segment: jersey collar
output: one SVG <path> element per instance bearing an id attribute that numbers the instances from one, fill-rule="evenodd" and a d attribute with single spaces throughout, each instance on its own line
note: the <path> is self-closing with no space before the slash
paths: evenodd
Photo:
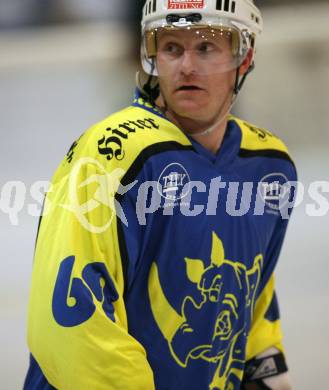
<path id="1" fill-rule="evenodd" d="M 226 166 L 232 163 L 238 155 L 241 147 L 242 133 L 240 127 L 233 116 L 230 115 L 222 144 L 219 150 L 215 155 L 204 147 L 192 137 L 184 132 L 184 135 L 188 138 L 196 152 L 204 157 L 217 166 Z M 141 108 L 170 122 L 173 126 L 177 127 L 177 126 L 167 119 L 161 111 L 148 102 L 146 98 L 138 88 L 136 88 L 132 106 Z M 178 131 L 182 131 L 178 127 Z"/>

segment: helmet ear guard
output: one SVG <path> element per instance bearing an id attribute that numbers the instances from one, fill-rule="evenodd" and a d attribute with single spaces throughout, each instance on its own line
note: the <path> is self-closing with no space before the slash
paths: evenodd
<path id="1" fill-rule="evenodd" d="M 145 39 L 146 51 L 148 58 L 155 58 L 157 53 L 157 44 L 156 31 L 147 31 L 145 35 Z"/>

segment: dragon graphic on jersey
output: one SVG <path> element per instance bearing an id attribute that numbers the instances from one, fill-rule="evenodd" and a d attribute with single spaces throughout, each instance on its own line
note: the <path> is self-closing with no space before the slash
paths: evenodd
<path id="1" fill-rule="evenodd" d="M 168 301 L 161 285 L 157 263 L 153 262 L 149 278 L 149 293 L 152 311 L 155 319 L 163 335 L 167 341 L 172 357 L 180 367 L 186 368 L 191 360 L 199 359 L 215 365 L 215 374 L 209 386 L 210 390 L 234 390 L 242 379 L 245 358 L 244 347 L 248 331 L 246 324 L 250 324 L 253 312 L 263 264 L 263 257 L 260 253 L 254 259 L 252 268 L 248 269 L 245 264 L 235 261 L 226 260 L 223 244 L 219 237 L 213 231 L 212 238 L 211 263 L 207 264 L 202 260 L 185 258 L 187 278 L 197 287 L 200 299 L 197 303 L 192 296 L 187 296 L 183 299 L 180 315 Z"/>

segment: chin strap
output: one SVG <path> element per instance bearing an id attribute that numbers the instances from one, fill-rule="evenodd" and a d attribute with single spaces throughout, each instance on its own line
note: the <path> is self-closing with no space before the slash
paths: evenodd
<path id="1" fill-rule="evenodd" d="M 199 133 L 195 133 L 192 135 L 197 136 L 205 136 L 209 134 L 213 131 L 225 120 L 227 116 L 230 112 L 235 104 L 238 98 L 240 92 L 248 74 L 254 69 L 254 64 L 249 67 L 249 69 L 242 77 L 240 81 L 240 67 L 237 68 L 236 72 L 236 76 L 235 85 L 233 91 L 233 95 L 231 103 L 227 111 L 222 115 L 219 118 L 213 125 L 206 130 Z M 221 114 L 219 113 L 218 117 Z"/>
<path id="2" fill-rule="evenodd" d="M 233 91 L 233 95 L 231 103 L 227 111 L 210 127 L 206 130 L 199 133 L 194 133 L 193 136 L 204 136 L 209 134 L 217 128 L 225 119 L 232 109 L 236 102 L 240 92 L 243 86 L 248 75 L 253 71 L 255 67 L 253 62 L 240 80 L 240 67 L 237 68 L 236 73 L 236 78 L 234 87 Z M 142 83 L 138 74 L 137 75 L 137 85 L 139 85 L 142 93 L 149 102 L 155 107 L 159 109 L 165 113 L 167 110 L 167 105 L 165 101 L 165 107 L 159 108 L 156 104 L 156 100 L 159 96 L 160 90 L 158 82 L 153 85 L 154 78 L 153 73 L 155 69 L 155 61 L 153 58 L 152 62 L 152 66 L 150 74 L 145 84 Z"/>
<path id="3" fill-rule="evenodd" d="M 239 74 L 240 72 L 240 67 L 237 68 L 236 73 L 236 80 L 234 90 L 234 94 L 237 96 L 241 90 L 243 86 L 248 75 L 254 70 L 255 66 L 254 62 L 253 62 L 248 69 L 244 74 L 241 79 Z"/>
<path id="4" fill-rule="evenodd" d="M 149 101 L 152 105 L 153 107 L 158 108 L 155 101 L 159 97 L 160 91 L 158 82 L 153 83 L 156 79 L 156 77 L 152 75 L 154 71 L 156 66 L 155 63 L 155 59 L 152 59 L 152 65 L 150 73 L 146 82 L 144 83 L 141 81 L 140 72 L 137 72 L 136 77 L 136 83 L 140 90 L 144 98 Z"/>
<path id="5" fill-rule="evenodd" d="M 253 62 L 248 69 L 244 74 L 241 79 L 239 74 L 240 72 L 240 67 L 237 68 L 236 72 L 236 76 L 235 85 L 233 91 L 234 92 L 231 103 L 227 111 L 220 117 L 218 121 L 214 123 L 211 127 L 204 131 L 199 133 L 195 133 L 192 135 L 197 136 L 204 136 L 209 134 L 216 129 L 216 127 L 220 125 L 225 119 L 232 109 L 236 102 L 238 98 L 240 92 L 245 82 L 248 75 L 253 71 L 255 67 L 254 62 Z"/>
<path id="6" fill-rule="evenodd" d="M 153 76 L 150 76 L 146 83 L 143 87 L 143 91 L 145 91 L 145 93 L 149 100 L 152 105 L 152 106 L 156 107 L 156 102 L 155 102 L 158 97 L 160 92 L 158 83 L 152 87 Z"/>
<path id="7" fill-rule="evenodd" d="M 219 116 L 220 114 L 218 115 L 219 119 L 210 127 L 206 130 L 201 132 L 195 133 L 193 133 L 193 136 L 205 136 L 209 134 L 215 130 L 227 117 L 228 113 L 229 114 L 236 102 L 238 97 L 238 95 L 234 94 L 230 105 L 226 112 L 223 115 Z"/>

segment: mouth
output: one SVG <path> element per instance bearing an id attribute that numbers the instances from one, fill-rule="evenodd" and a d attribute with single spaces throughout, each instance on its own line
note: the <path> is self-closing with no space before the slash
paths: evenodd
<path id="1" fill-rule="evenodd" d="M 195 85 L 183 85 L 176 89 L 177 92 L 182 91 L 190 91 L 188 92 L 195 91 L 202 91 L 203 89 Z"/>

